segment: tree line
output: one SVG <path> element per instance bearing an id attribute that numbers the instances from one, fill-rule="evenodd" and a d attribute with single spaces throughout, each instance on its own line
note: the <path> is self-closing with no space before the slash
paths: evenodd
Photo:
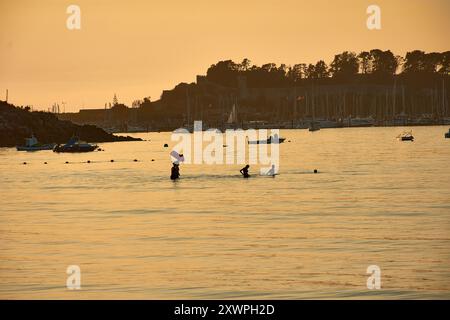
<path id="1" fill-rule="evenodd" d="M 227 120 L 233 105 L 238 105 L 238 118 L 242 121 L 297 121 L 311 117 L 314 111 L 316 117 L 335 120 L 350 117 L 371 117 L 380 121 L 401 117 L 410 119 L 426 117 L 438 120 L 450 115 L 448 92 L 450 92 L 450 51 L 428 53 L 418 50 L 407 52 L 404 57 L 396 55 L 389 50 L 374 49 L 358 53 L 347 51 L 335 55 L 332 61 L 328 64 L 323 60 L 311 64 L 301 63 L 292 65 L 269 63 L 260 66 L 252 64 L 247 58 L 238 64 L 231 60 L 220 61 L 210 66 L 204 76 L 199 76 L 196 83 L 180 83 L 170 90 L 164 90 L 159 100 L 151 101 L 149 97 L 134 101 L 131 109 L 114 99 L 112 108 L 108 111 L 108 115 L 102 114 L 97 121 L 127 122 L 154 128 L 171 130 L 192 122 L 193 118 L 207 121 L 209 125 L 219 125 Z"/>
<path id="2" fill-rule="evenodd" d="M 404 58 L 387 50 L 374 49 L 369 51 L 363 51 L 358 54 L 354 52 L 346 51 L 336 55 L 331 63 L 320 60 L 314 64 L 301 63 L 292 65 L 268 63 L 261 66 L 253 65 L 246 57 L 240 64 L 230 60 L 221 61 L 212 65 L 207 71 L 206 79 L 225 86 L 236 87 L 238 76 L 245 76 L 248 87 L 279 87 L 290 86 L 316 80 L 316 82 L 347 81 L 363 78 L 381 81 L 392 78 L 397 75 L 411 78 L 437 76 L 450 74 L 450 51 L 428 53 L 418 50 L 407 52 Z"/>

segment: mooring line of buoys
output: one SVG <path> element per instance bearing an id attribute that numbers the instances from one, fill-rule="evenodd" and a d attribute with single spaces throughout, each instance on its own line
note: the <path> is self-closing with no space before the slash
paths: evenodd
<path id="1" fill-rule="evenodd" d="M 136 159 L 128 160 L 114 160 L 114 159 L 99 161 L 93 161 L 89 160 L 83 161 L 69 162 L 71 161 L 65 161 L 64 164 L 82 164 L 101 163 L 107 163 L 122 162 L 120 163 L 127 162 L 141 162 L 141 160 L 134 158 Z M 23 164 L 21 165 L 25 165 L 29 164 L 29 163 L 25 161 L 21 163 Z M 42 163 L 46 165 L 49 163 L 46 161 Z M 149 160 L 152 162 L 157 161 L 154 159 Z"/>

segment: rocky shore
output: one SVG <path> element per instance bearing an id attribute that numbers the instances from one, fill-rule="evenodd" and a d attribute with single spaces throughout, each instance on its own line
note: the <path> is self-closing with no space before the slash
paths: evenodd
<path id="1" fill-rule="evenodd" d="M 32 111 L 28 108 L 23 108 L 17 107 L 4 101 L 0 101 L 0 147 L 11 147 L 23 144 L 25 138 L 29 138 L 32 132 L 41 143 L 66 143 L 73 135 L 77 135 L 80 139 L 89 142 L 105 142 L 128 141 L 140 141 L 141 139 L 128 136 L 118 136 L 105 132 L 104 130 L 93 125 L 77 125 L 69 121 L 59 120 L 54 114 L 40 111 Z"/>

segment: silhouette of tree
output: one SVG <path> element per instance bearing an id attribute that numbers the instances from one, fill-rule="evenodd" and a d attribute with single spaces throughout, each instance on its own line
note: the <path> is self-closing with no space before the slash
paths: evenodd
<path id="1" fill-rule="evenodd" d="M 287 76 L 290 81 L 294 83 L 298 82 L 304 77 L 303 68 L 303 64 L 295 64 L 294 66 L 290 67 L 287 73 Z"/>
<path id="2" fill-rule="evenodd" d="M 285 76 L 287 72 L 288 67 L 284 64 L 282 64 L 278 67 L 278 71 L 281 75 Z"/>
<path id="3" fill-rule="evenodd" d="M 316 77 L 315 70 L 315 66 L 313 64 L 309 64 L 305 70 L 305 74 L 306 78 L 311 79 L 315 79 Z"/>
<path id="4" fill-rule="evenodd" d="M 362 74 L 366 74 L 371 73 L 372 67 L 372 57 L 370 53 L 371 52 L 363 51 L 358 55 L 358 56 L 360 67 L 360 69 Z"/>
<path id="5" fill-rule="evenodd" d="M 322 60 L 321 60 L 316 63 L 314 70 L 316 78 L 320 79 L 324 78 L 328 78 L 330 74 L 328 68 L 327 64 Z"/>
<path id="6" fill-rule="evenodd" d="M 267 72 L 271 72 L 277 70 L 277 67 L 275 63 L 268 63 L 266 64 L 265 64 L 261 66 L 261 70 Z"/>
<path id="7" fill-rule="evenodd" d="M 398 62 L 396 57 L 390 50 L 384 51 L 377 49 L 372 49 L 370 53 L 372 64 L 372 73 L 377 75 L 384 76 L 391 76 L 395 74 L 398 66 Z"/>
<path id="8" fill-rule="evenodd" d="M 245 58 L 244 58 L 240 65 L 240 70 L 244 71 L 248 71 L 251 65 L 251 61 L 249 59 Z"/>
<path id="9" fill-rule="evenodd" d="M 417 73 L 422 71 L 423 69 L 423 62 L 425 54 L 425 51 L 415 50 L 411 52 L 407 52 L 405 56 L 405 61 L 403 67 L 403 72 L 406 73 Z"/>
<path id="10" fill-rule="evenodd" d="M 442 53 L 433 52 L 431 53 L 424 54 L 422 66 L 424 72 L 429 73 L 436 73 L 439 65 L 442 59 Z"/>
<path id="11" fill-rule="evenodd" d="M 225 86 L 236 86 L 236 77 L 238 73 L 240 65 L 235 63 L 231 60 L 227 60 L 225 61 L 221 61 L 214 65 L 214 63 L 207 71 L 207 76 L 208 80 L 221 84 Z"/>
<path id="12" fill-rule="evenodd" d="M 450 51 L 446 51 L 446 52 L 441 53 L 441 60 L 439 64 L 438 74 L 439 73 L 443 75 L 449 75 L 450 73 Z"/>
<path id="13" fill-rule="evenodd" d="M 428 53 L 419 50 L 415 50 L 411 52 L 407 52 L 404 60 L 403 71 L 406 74 L 420 73 L 433 74 L 437 73 L 442 74 L 449 74 L 449 65 L 450 55 L 449 51 L 441 53 L 436 52 Z"/>
<path id="14" fill-rule="evenodd" d="M 358 73 L 359 66 L 358 62 L 358 58 L 354 52 L 346 51 L 340 54 L 335 55 L 334 59 L 330 66 L 331 66 L 330 70 L 333 76 L 339 78 L 350 78 Z"/>

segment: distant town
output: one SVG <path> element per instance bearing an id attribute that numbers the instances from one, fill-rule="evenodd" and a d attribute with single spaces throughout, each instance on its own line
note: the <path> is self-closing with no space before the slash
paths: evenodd
<path id="1" fill-rule="evenodd" d="M 427 53 L 417 50 L 409 52 L 403 57 L 395 55 L 390 51 L 376 49 L 358 53 L 346 52 L 336 55 L 328 66 L 322 59 L 315 64 L 278 65 L 270 63 L 259 66 L 253 65 L 248 58 L 239 63 L 228 60 L 212 65 L 204 75 L 198 75 L 195 83 L 181 83 L 171 90 L 164 90 L 159 100 L 154 101 L 149 97 L 134 101 L 130 107 L 120 102 L 120 96 L 114 95 L 112 101 L 97 109 L 82 109 L 76 113 L 61 113 L 59 105 L 55 104 L 51 110 L 60 120 L 69 120 L 77 124 L 90 124 L 100 127 L 109 132 L 129 132 L 173 130 L 182 127 L 191 127 L 194 120 L 202 120 L 206 127 L 223 129 L 229 127 L 254 128 L 306 128 L 316 125 L 322 127 L 422 125 L 450 124 L 448 96 L 450 84 L 450 51 L 439 53 Z"/>

